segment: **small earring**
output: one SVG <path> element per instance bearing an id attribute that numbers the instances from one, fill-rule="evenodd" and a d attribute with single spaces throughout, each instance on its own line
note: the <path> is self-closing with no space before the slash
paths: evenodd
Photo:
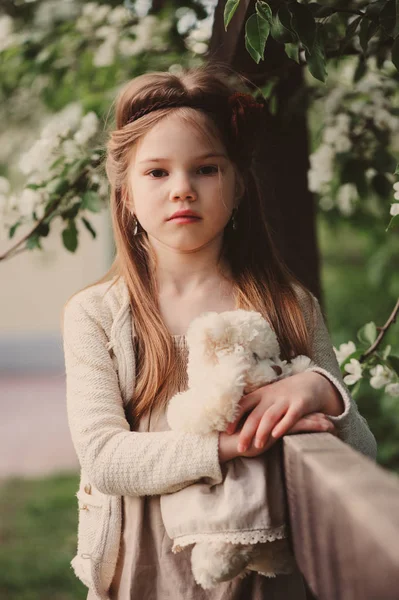
<path id="1" fill-rule="evenodd" d="M 134 226 L 133 235 L 136 236 L 138 232 L 138 222 L 137 218 L 133 213 L 134 222 Z"/>
<path id="2" fill-rule="evenodd" d="M 236 218 L 237 210 L 238 210 L 236 206 L 234 209 L 233 207 L 231 222 L 232 222 L 232 226 L 233 230 L 237 231 L 237 223 Z"/>

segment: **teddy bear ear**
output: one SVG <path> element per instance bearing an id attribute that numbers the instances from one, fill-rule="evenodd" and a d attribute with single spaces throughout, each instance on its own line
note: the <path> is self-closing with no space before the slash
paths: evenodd
<path id="1" fill-rule="evenodd" d="M 210 342 L 215 342 L 220 339 L 225 329 L 225 324 L 222 316 L 218 313 L 209 311 L 202 314 L 194 319 L 190 324 L 187 333 L 187 342 L 190 347 L 203 350 L 205 347 L 209 346 Z"/>
<path id="2" fill-rule="evenodd" d="M 256 333 L 251 343 L 251 349 L 262 359 L 270 357 L 279 356 L 280 352 L 280 348 L 276 334 L 268 322 L 260 313 L 254 312 L 251 319 L 251 323 Z"/>

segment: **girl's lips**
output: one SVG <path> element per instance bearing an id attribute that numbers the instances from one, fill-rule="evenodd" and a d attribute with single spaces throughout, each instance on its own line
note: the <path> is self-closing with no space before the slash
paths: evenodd
<path id="1" fill-rule="evenodd" d="M 182 223 L 188 223 L 195 222 L 201 220 L 199 217 L 187 216 L 179 216 L 171 219 L 169 220 L 172 221 Z"/>

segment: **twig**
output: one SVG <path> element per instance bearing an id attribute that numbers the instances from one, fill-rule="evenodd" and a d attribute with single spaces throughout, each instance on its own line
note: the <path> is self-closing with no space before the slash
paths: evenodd
<path id="1" fill-rule="evenodd" d="M 379 328 L 380 332 L 375 341 L 361 356 L 359 359 L 359 362 L 363 362 L 366 358 L 376 350 L 390 326 L 395 322 L 396 322 L 396 318 L 399 311 L 399 298 L 389 318 L 385 324 Z"/>

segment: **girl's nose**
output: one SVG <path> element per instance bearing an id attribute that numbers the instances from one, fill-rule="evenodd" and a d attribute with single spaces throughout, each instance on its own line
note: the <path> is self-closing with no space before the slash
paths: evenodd
<path id="1" fill-rule="evenodd" d="M 174 183 L 173 188 L 172 195 L 174 199 L 184 199 L 188 198 L 193 200 L 196 199 L 196 193 L 194 188 L 191 182 L 189 177 L 183 175 L 176 179 Z"/>

